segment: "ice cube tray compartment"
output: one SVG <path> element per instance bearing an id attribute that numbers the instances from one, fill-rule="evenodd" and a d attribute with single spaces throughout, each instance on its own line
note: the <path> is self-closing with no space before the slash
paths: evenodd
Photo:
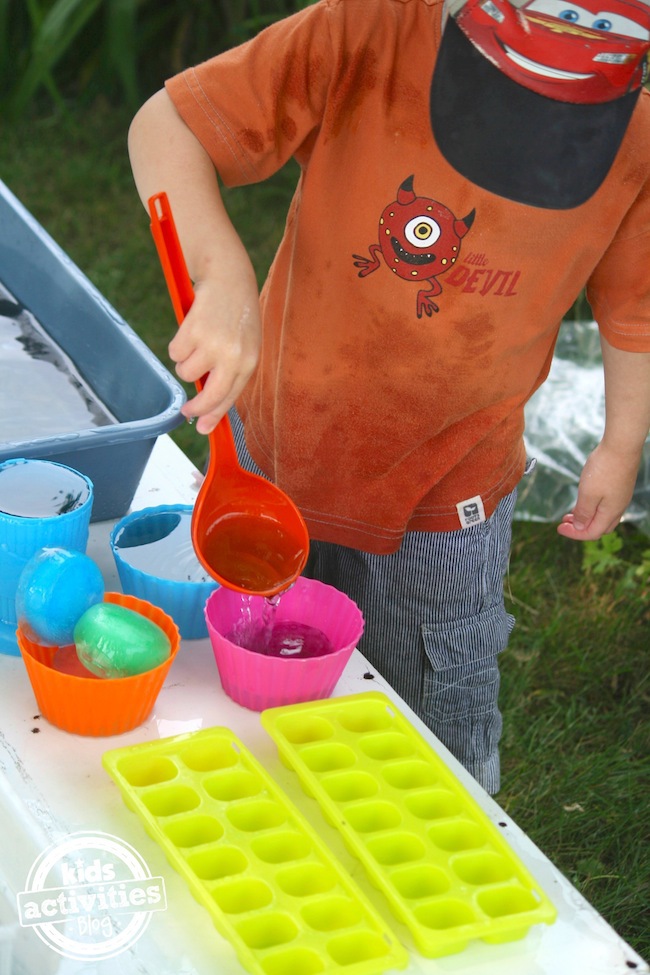
<path id="1" fill-rule="evenodd" d="M 243 967 L 255 975 L 325 975 L 345 970 L 346 975 L 369 975 L 407 966 L 408 954 L 360 890 L 287 797 L 244 746 L 227 728 L 210 729 L 105 752 L 102 764 L 118 786 L 126 805 L 138 815 L 149 834 L 162 848 L 171 866 L 184 878 L 196 899 L 209 911 L 219 932 L 231 942 Z"/>
<path id="2" fill-rule="evenodd" d="M 306 793 L 317 801 L 326 819 L 339 830 L 350 852 L 361 861 L 371 882 L 384 893 L 395 916 L 409 928 L 419 953 L 429 958 L 458 953 L 476 938 L 494 944 L 523 938 L 533 924 L 554 922 L 557 911 L 501 834 L 449 768 L 382 692 L 368 693 L 269 709 L 261 714 L 261 722 L 275 741 L 282 761 L 296 772 Z"/>

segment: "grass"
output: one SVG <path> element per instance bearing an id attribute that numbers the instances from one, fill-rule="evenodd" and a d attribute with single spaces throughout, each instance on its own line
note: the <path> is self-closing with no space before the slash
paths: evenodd
<path id="1" fill-rule="evenodd" d="M 504 660 L 502 708 L 505 714 L 503 788 L 498 800 L 595 907 L 645 958 L 650 955 L 647 909 L 650 886 L 646 841 L 650 828 L 649 788 L 650 782 L 647 649 L 650 626 L 650 602 L 639 593 L 617 587 L 625 571 L 622 564 L 602 578 L 584 572 L 581 547 L 556 537 L 554 526 L 533 525 L 516 522 L 509 584 L 511 609 L 519 620 Z M 649 541 L 631 528 L 620 528 L 624 551 L 633 564 L 639 563 Z"/>
<path id="2" fill-rule="evenodd" d="M 624 545 L 612 567 L 602 574 L 585 570 L 582 548 L 558 537 L 553 526 L 516 522 L 507 601 L 518 622 L 502 663 L 502 707 L 505 717 L 501 805 L 624 938 L 644 957 L 650 957 L 647 905 L 650 897 L 650 874 L 646 843 L 650 832 L 647 650 L 650 627 L 650 597 L 640 584 L 631 586 L 624 567 L 640 565 L 650 541 L 631 528 L 619 530 Z M 148 220 L 133 187 L 126 155 L 127 115 L 98 104 L 90 112 L 19 122 L 0 143 L 0 176 L 162 360 L 169 365 L 166 348 L 176 326 L 148 228 Z M 286 171 L 270 184 L 227 193 L 226 202 L 263 278 L 282 228 L 292 174 Z M 185 424 L 172 435 L 200 467 L 204 456 L 204 440 Z"/>

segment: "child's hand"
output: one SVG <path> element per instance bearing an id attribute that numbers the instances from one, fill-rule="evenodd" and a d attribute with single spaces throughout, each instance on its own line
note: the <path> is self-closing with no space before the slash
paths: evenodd
<path id="1" fill-rule="evenodd" d="M 583 541 L 599 539 L 603 535 L 615 530 L 632 497 L 636 480 L 640 458 L 637 451 L 627 453 L 613 450 L 601 442 L 588 458 L 581 475 L 576 504 L 572 511 L 565 515 L 557 530 L 560 535 L 570 539 Z"/>
<path id="2" fill-rule="evenodd" d="M 137 188 L 146 210 L 151 196 L 163 190 L 167 193 L 190 276 L 194 282 L 195 297 L 191 309 L 169 345 L 169 353 L 180 379 L 193 384 L 205 377 L 204 388 L 184 405 L 182 412 L 187 418 L 198 417 L 197 430 L 207 435 L 214 428 L 241 393 L 257 363 L 261 336 L 258 289 L 255 273 L 244 246 L 223 205 L 216 170 L 207 151 L 181 118 L 164 88 L 148 99 L 135 116 L 129 130 L 129 151 Z"/>
<path id="3" fill-rule="evenodd" d="M 197 432 L 209 434 L 234 403 L 244 388 L 256 365 L 259 353 L 261 331 L 257 285 L 249 273 L 231 276 L 227 282 L 220 278 L 205 279 L 196 285 L 193 305 L 169 346 L 169 355 L 176 364 L 177 375 L 185 382 L 195 383 L 205 377 L 203 389 L 183 406 L 182 411 L 187 418 L 198 417 Z"/>

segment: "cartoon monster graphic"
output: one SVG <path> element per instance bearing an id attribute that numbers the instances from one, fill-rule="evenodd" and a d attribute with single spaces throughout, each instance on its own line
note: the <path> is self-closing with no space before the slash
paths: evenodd
<path id="1" fill-rule="evenodd" d="M 433 199 L 416 196 L 413 187 L 414 176 L 409 176 L 399 187 L 396 199 L 384 209 L 379 222 L 379 244 L 369 245 L 370 257 L 353 254 L 354 264 L 359 270 L 359 277 L 364 278 L 381 267 L 380 254 L 392 272 L 402 279 L 428 285 L 418 291 L 416 308 L 418 318 L 424 313 L 429 317 L 440 309 L 434 300 L 443 290 L 437 278 L 453 266 L 459 257 L 461 241 L 472 225 L 476 213 L 473 209 L 464 219 L 457 219 L 449 209 Z"/>

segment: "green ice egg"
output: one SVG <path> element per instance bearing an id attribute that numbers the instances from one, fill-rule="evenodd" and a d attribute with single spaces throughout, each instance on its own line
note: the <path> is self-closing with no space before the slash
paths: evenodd
<path id="1" fill-rule="evenodd" d="M 144 616 L 124 606 L 102 601 L 90 607 L 79 619 L 74 629 L 74 641 L 79 659 L 86 668 L 99 677 L 118 678 L 140 674 L 155 668 L 169 658 L 171 650 L 170 640 L 160 627 Z"/>

